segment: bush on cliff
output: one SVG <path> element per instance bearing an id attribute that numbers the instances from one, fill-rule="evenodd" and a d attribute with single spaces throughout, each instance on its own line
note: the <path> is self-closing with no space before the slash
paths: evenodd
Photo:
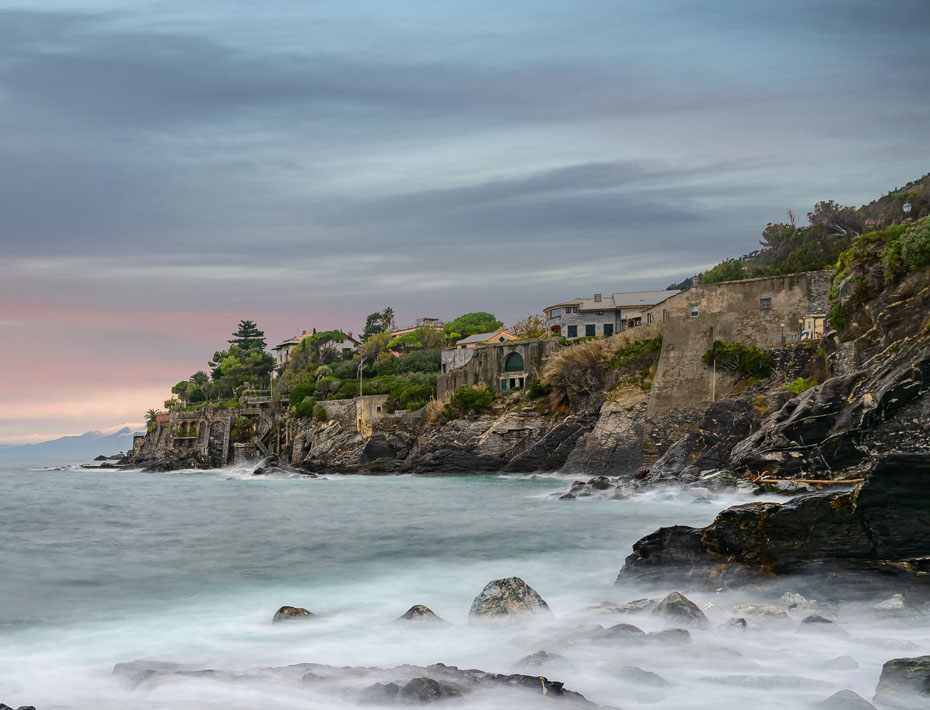
<path id="1" fill-rule="evenodd" d="M 930 216 L 916 223 L 906 231 L 901 240 L 901 255 L 903 261 L 910 271 L 916 270 L 930 263 Z"/>
<path id="2" fill-rule="evenodd" d="M 313 415 L 314 409 L 317 405 L 317 401 L 311 397 L 304 397 L 295 407 L 295 413 L 298 418 L 309 418 Z"/>
<path id="3" fill-rule="evenodd" d="M 487 387 L 475 387 L 463 386 L 458 389 L 452 397 L 449 403 L 449 407 L 452 411 L 463 414 L 481 414 L 489 409 L 495 397 L 495 393 Z"/>
<path id="4" fill-rule="evenodd" d="M 313 407 L 312 412 L 314 420 L 319 422 L 323 422 L 327 421 L 328 417 L 326 410 L 321 404 L 317 404 Z"/>
<path id="5" fill-rule="evenodd" d="M 753 346 L 747 346 L 737 343 L 715 340 L 711 349 L 704 354 L 703 360 L 706 365 L 719 367 L 729 371 L 736 372 L 745 377 L 768 377 L 771 373 L 771 354 Z"/>
<path id="6" fill-rule="evenodd" d="M 556 351 L 547 359 L 541 380 L 542 384 L 551 388 L 550 402 L 554 407 L 566 402 L 575 407 L 593 395 L 604 391 L 607 387 L 610 368 L 609 363 L 612 354 L 603 339 L 594 339 Z"/>

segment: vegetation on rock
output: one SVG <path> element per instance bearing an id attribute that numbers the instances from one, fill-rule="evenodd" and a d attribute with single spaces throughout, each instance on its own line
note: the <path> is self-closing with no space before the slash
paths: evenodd
<path id="1" fill-rule="evenodd" d="M 737 343 L 715 340 L 711 348 L 703 356 L 704 363 L 709 366 L 715 366 L 729 371 L 736 372 L 745 377 L 754 377 L 765 378 L 771 374 L 771 354 L 753 346 L 747 346 Z"/>

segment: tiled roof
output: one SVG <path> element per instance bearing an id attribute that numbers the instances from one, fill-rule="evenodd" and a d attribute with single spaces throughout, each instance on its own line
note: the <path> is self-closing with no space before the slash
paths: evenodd
<path id="1" fill-rule="evenodd" d="M 503 333 L 511 335 L 507 330 L 500 330 L 484 333 L 480 333 L 469 336 L 456 342 L 457 345 L 476 343 L 484 343 L 496 335 Z"/>

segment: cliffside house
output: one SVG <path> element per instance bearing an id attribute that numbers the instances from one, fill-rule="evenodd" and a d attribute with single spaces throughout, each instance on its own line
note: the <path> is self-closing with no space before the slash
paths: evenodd
<path id="1" fill-rule="evenodd" d="M 496 392 L 505 393 L 514 389 L 528 387 L 541 373 L 545 358 L 560 347 L 557 340 L 550 338 L 541 338 L 529 340 L 506 339 L 502 342 L 494 340 L 478 347 L 450 347 L 441 352 L 441 371 L 437 379 L 437 399 L 442 402 L 448 402 L 457 389 L 464 386 L 476 387 L 485 386 Z"/>
<path id="2" fill-rule="evenodd" d="M 282 368 L 287 364 L 291 352 L 305 339 L 315 334 L 315 332 L 308 332 L 304 329 L 301 334 L 284 341 L 273 347 L 272 350 L 277 362 L 278 368 Z M 359 347 L 360 343 L 358 339 L 354 338 L 351 331 L 346 334 L 346 338 L 341 341 L 331 341 L 339 354 L 344 357 L 353 352 Z"/>
<path id="3" fill-rule="evenodd" d="M 391 331 L 392 338 L 396 338 L 414 331 L 423 327 L 428 327 L 438 332 L 442 331 L 445 324 L 441 319 L 430 317 L 416 318 L 415 324 L 407 325 Z"/>
<path id="4" fill-rule="evenodd" d="M 502 330 L 497 331 L 475 334 L 462 339 L 456 342 L 454 349 L 470 349 L 485 346 L 491 344 L 503 343 L 507 341 L 517 340 L 518 337 L 506 330 Z"/>
<path id="5" fill-rule="evenodd" d="M 593 298 L 576 298 L 545 308 L 547 335 L 563 337 L 569 339 L 585 337 L 607 336 L 643 324 L 644 311 L 680 292 L 676 290 L 620 292 L 605 297 L 601 294 L 594 294 Z"/>

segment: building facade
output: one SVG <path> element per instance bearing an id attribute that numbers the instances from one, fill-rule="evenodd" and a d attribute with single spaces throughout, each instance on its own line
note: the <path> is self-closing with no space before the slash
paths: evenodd
<path id="1" fill-rule="evenodd" d="M 547 335 L 565 338 L 570 340 L 583 337 L 606 337 L 644 323 L 643 314 L 647 309 L 679 292 L 666 290 L 661 291 L 621 292 L 608 295 L 596 294 L 591 298 L 576 298 L 545 308 Z"/>
<path id="2" fill-rule="evenodd" d="M 500 394 L 529 386 L 541 376 L 545 358 L 560 347 L 556 339 L 533 339 L 493 344 L 477 348 L 443 350 L 441 371 L 437 379 L 437 397 L 440 402 L 448 402 L 456 391 L 462 386 L 479 387 L 484 386 Z"/>

